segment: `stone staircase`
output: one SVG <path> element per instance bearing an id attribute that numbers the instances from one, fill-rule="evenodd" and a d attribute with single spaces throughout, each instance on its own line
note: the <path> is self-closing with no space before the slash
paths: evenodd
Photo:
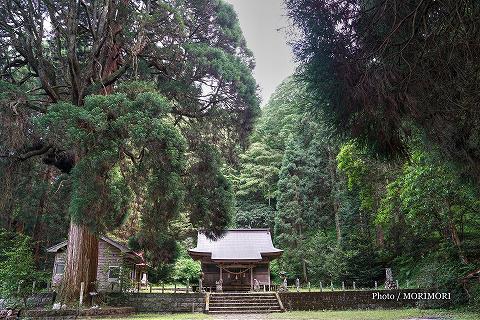
<path id="1" fill-rule="evenodd" d="M 264 292 L 260 293 L 211 293 L 207 294 L 205 311 L 212 314 L 219 313 L 265 313 L 280 312 L 284 311 L 282 303 L 277 293 L 273 292 Z"/>

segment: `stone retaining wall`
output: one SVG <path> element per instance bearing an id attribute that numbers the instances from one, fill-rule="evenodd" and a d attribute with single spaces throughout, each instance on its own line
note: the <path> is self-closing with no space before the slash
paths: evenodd
<path id="1" fill-rule="evenodd" d="M 53 292 L 38 292 L 40 293 L 35 293 L 29 297 L 28 296 L 27 303 L 27 307 L 30 308 L 36 308 L 45 307 L 53 304 L 56 294 Z M 8 307 L 13 303 L 9 303 L 5 300 L 0 298 L 0 310 L 6 309 Z M 23 302 L 20 298 L 12 304 L 14 304 L 23 307 Z"/>
<path id="2" fill-rule="evenodd" d="M 174 313 L 179 312 L 203 312 L 205 305 L 205 295 L 198 293 L 179 293 L 175 294 L 163 293 L 134 293 L 128 294 L 113 293 L 106 295 L 105 302 L 110 306 L 117 306 L 134 307 L 137 312 L 147 312 L 149 313 L 164 312 Z"/>
<path id="3" fill-rule="evenodd" d="M 286 310 L 331 310 L 354 309 L 387 309 L 412 307 L 429 305 L 429 302 L 441 302 L 441 306 L 447 306 L 451 300 L 445 299 L 419 299 L 418 293 L 432 293 L 432 291 L 417 289 L 408 289 L 403 290 L 342 291 L 330 292 L 290 292 L 278 293 Z M 436 298 L 442 298 L 441 295 Z M 425 296 L 422 298 L 429 298 Z"/>
<path id="4" fill-rule="evenodd" d="M 72 309 L 50 310 L 44 310 L 40 309 L 34 310 L 22 310 L 20 313 L 20 318 L 35 319 L 49 320 L 68 319 L 76 319 L 79 317 L 102 317 L 106 316 L 113 317 L 126 317 L 131 315 L 135 313 L 135 309 L 131 307 L 114 308 L 108 307 L 104 307 L 100 308 L 84 309 L 80 310 Z"/>

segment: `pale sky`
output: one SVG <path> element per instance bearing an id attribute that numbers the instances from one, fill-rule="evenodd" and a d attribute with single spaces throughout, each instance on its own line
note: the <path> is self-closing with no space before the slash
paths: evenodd
<path id="1" fill-rule="evenodd" d="M 290 47 L 287 43 L 286 29 L 288 21 L 284 7 L 283 0 L 224 0 L 227 2 L 233 4 L 239 18 L 240 24 L 242 30 L 248 46 L 253 52 L 256 62 L 256 67 L 254 71 L 254 76 L 261 90 L 262 106 L 269 100 L 268 99 L 275 89 L 283 80 L 294 72 L 295 66 L 292 52 Z"/>

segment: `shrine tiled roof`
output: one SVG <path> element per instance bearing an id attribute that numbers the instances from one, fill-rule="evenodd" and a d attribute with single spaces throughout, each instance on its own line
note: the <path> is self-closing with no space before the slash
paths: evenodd
<path id="1" fill-rule="evenodd" d="M 197 246 L 188 252 L 192 255 L 209 255 L 213 261 L 237 261 L 241 260 L 256 261 L 262 260 L 263 256 L 279 256 L 284 251 L 274 247 L 269 229 L 232 229 L 226 230 L 223 236 L 214 240 L 208 238 L 203 232 L 199 231 L 198 236 Z"/>

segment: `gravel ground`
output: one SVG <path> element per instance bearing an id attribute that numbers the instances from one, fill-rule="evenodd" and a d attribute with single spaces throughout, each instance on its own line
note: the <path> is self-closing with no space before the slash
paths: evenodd
<path id="1" fill-rule="evenodd" d="M 223 314 L 221 315 L 215 315 L 214 319 L 217 320 L 265 320 L 269 320 L 274 319 L 274 317 L 263 314 Z"/>

